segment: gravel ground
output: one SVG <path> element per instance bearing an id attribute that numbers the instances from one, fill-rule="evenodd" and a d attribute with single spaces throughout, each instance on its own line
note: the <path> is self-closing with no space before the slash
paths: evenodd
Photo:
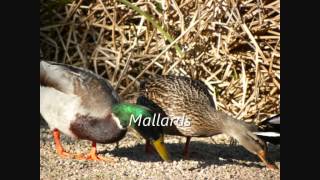
<path id="1" fill-rule="evenodd" d="M 139 179 L 176 179 L 180 178 L 187 179 L 214 179 L 218 180 L 227 179 L 247 180 L 254 179 L 280 179 L 280 170 L 271 170 L 266 168 L 259 160 L 256 156 L 251 154 L 241 146 L 235 145 L 229 145 L 231 139 L 224 135 L 220 135 L 209 138 L 192 138 L 190 146 L 190 160 L 184 160 L 182 154 L 185 138 L 174 136 L 165 136 L 166 146 L 172 157 L 173 162 L 169 163 L 161 161 L 160 157 L 155 153 L 148 155 L 144 153 L 144 147 L 145 141 L 142 139 L 132 130 L 128 132 L 125 138 L 120 141 L 118 149 L 115 144 L 97 144 L 99 154 L 108 157 L 112 157 L 119 162 L 113 163 L 80 160 L 64 159 L 60 158 L 55 151 L 52 134 L 46 124 L 40 122 L 40 179 Z M 66 136 L 62 135 L 62 143 L 66 151 L 86 153 L 90 151 L 91 142 L 83 140 L 74 140 Z M 269 148 L 270 154 L 269 159 L 273 162 L 280 168 L 280 146 L 275 146 L 270 143 Z"/>

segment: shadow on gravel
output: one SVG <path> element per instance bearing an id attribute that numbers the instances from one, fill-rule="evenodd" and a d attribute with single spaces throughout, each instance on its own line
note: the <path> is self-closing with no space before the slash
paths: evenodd
<path id="1" fill-rule="evenodd" d="M 265 168 L 260 163 L 260 159 L 255 155 L 252 154 L 240 145 L 214 144 L 202 142 L 194 140 L 190 144 L 189 148 L 190 156 L 189 160 L 199 161 L 199 164 L 198 168 L 203 168 L 208 166 L 215 165 L 236 164 L 244 166 L 252 167 Z M 125 157 L 129 159 L 127 160 L 132 160 L 140 162 L 157 162 L 162 161 L 161 159 L 155 151 L 150 154 L 145 153 L 145 144 L 140 144 L 133 147 L 121 147 L 121 140 L 119 143 L 119 148 L 115 148 L 112 150 L 106 150 L 98 152 L 100 154 L 104 154 L 109 153 L 116 157 Z M 167 149 L 171 155 L 172 160 L 177 161 L 184 160 L 183 153 L 184 143 L 166 143 Z M 269 148 L 268 159 L 272 162 L 280 162 L 280 147 L 269 143 L 268 148 Z M 40 118 L 40 128 L 48 128 L 47 123 Z M 245 161 L 248 163 L 242 163 L 234 160 Z M 54 141 L 51 139 L 45 139 L 48 141 Z"/>
<path id="2" fill-rule="evenodd" d="M 42 117 L 40 113 L 40 128 L 49 128 L 48 125 Z"/>
<path id="3" fill-rule="evenodd" d="M 199 169 L 208 166 L 215 165 L 234 164 L 238 164 L 243 166 L 264 168 L 260 164 L 260 159 L 256 156 L 247 151 L 246 149 L 241 146 L 218 144 L 208 144 L 204 142 L 199 142 L 195 141 L 190 143 L 190 160 L 200 161 Z M 131 160 L 142 162 L 157 162 L 161 160 L 155 151 L 150 154 L 145 153 L 144 144 L 140 144 L 136 146 L 127 148 L 121 147 L 121 141 L 118 149 L 114 149 L 110 151 L 107 150 L 99 152 L 102 154 L 109 153 L 116 157 L 126 157 Z M 172 160 L 178 161 L 183 159 L 183 152 L 184 144 L 174 143 L 172 144 L 166 143 L 166 147 L 171 155 Z M 268 159 L 272 162 L 276 162 L 280 161 L 280 146 L 275 146 L 269 143 L 269 150 Z M 235 160 L 245 161 L 251 163 L 241 163 Z"/>

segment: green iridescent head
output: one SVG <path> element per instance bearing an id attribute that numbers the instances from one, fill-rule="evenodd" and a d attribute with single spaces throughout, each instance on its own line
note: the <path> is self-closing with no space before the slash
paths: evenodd
<path id="1" fill-rule="evenodd" d="M 120 120 L 121 125 L 126 127 L 129 126 L 135 128 L 137 124 L 133 121 L 133 119 L 137 119 L 139 117 L 151 117 L 153 116 L 153 112 L 149 109 L 146 107 L 138 105 L 126 103 L 121 103 L 114 106 L 113 106 L 112 110 L 113 114 L 117 116 Z"/>
<path id="2" fill-rule="evenodd" d="M 121 104 L 114 105 L 112 109 L 112 113 L 120 120 L 120 124 L 124 127 L 126 127 L 130 126 L 136 130 L 138 132 L 146 139 L 150 141 L 158 152 L 162 159 L 166 161 L 170 160 L 169 155 L 166 149 L 164 144 L 162 127 L 161 126 L 157 126 L 149 125 L 145 125 L 148 123 L 143 123 L 144 120 L 147 119 L 149 120 L 154 117 L 154 113 L 148 108 L 140 105 L 125 103 L 119 103 Z"/>

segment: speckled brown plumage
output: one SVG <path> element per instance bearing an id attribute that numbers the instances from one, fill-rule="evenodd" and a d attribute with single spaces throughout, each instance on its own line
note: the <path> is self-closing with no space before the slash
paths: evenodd
<path id="1" fill-rule="evenodd" d="M 162 77 L 158 76 L 147 80 L 141 84 L 140 96 L 138 100 L 138 103 L 149 107 L 152 106 L 154 110 L 163 112 L 172 119 L 185 115 L 187 119 L 191 120 L 191 126 L 187 127 L 181 126 L 176 128 L 179 132 L 171 131 L 171 128 L 164 127 L 165 133 L 173 135 L 179 135 L 197 137 L 206 137 L 221 133 L 222 125 L 220 116 L 224 114 L 215 113 L 216 110 L 212 96 L 211 96 L 207 87 L 203 82 L 196 80 L 191 80 L 190 78 L 178 76 L 164 76 Z M 154 104 L 159 105 L 156 108 Z"/>
<path id="2" fill-rule="evenodd" d="M 253 153 L 258 155 L 267 166 L 271 168 L 277 168 L 268 163 L 265 157 L 266 151 L 266 144 L 252 132 L 257 130 L 257 127 L 248 124 L 240 120 L 237 120 L 221 111 L 217 111 L 212 97 L 207 86 L 201 81 L 197 80 L 193 80 L 187 77 L 175 76 L 156 76 L 156 77 L 144 80 L 141 84 L 139 97 L 136 103 L 149 107 L 155 112 L 162 114 L 162 116 L 167 116 L 171 119 L 175 119 L 184 115 L 191 122 L 190 126 L 181 126 L 175 125 L 174 127 L 166 126 L 163 127 L 165 133 L 172 135 L 179 135 L 187 137 L 187 142 L 185 148 L 185 157 L 188 158 L 188 147 L 191 137 L 207 137 L 222 133 L 224 133 L 236 139 L 248 150 Z"/>

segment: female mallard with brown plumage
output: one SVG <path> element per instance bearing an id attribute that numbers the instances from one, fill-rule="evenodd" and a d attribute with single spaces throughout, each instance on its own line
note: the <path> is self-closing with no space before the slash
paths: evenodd
<path id="1" fill-rule="evenodd" d="M 163 138 L 162 131 L 159 127 L 139 125 L 136 125 L 135 122 L 130 122 L 131 115 L 147 117 L 154 115 L 152 111 L 145 107 L 137 105 L 125 103 L 121 103 L 119 97 L 110 84 L 101 77 L 88 70 L 68 65 L 42 61 L 40 63 L 40 112 L 44 119 L 48 124 L 53 133 L 57 152 L 60 156 L 67 157 L 72 157 L 72 154 L 65 152 L 60 142 L 60 132 L 71 137 L 81 139 L 92 141 L 92 151 L 87 155 L 76 155 L 75 159 L 102 160 L 109 160 L 96 155 L 96 143 L 103 143 L 103 144 L 116 142 L 122 139 L 125 135 L 127 131 L 127 127 L 131 125 L 136 130 L 145 138 L 152 142 L 162 159 L 169 160 L 169 156 L 163 143 Z"/>
<path id="2" fill-rule="evenodd" d="M 254 154 L 258 155 L 261 160 L 270 168 L 278 168 L 274 165 L 269 163 L 266 158 L 266 143 L 256 136 L 253 132 L 258 130 L 256 128 L 242 121 L 237 120 L 223 112 L 215 110 L 215 108 L 213 99 L 208 90 L 207 86 L 201 81 L 179 76 L 157 76 L 157 77 L 145 80 L 141 83 L 140 92 L 140 96 L 137 100 L 137 103 L 148 107 L 159 114 L 163 117 L 168 117 L 173 120 L 184 118 L 190 122 L 189 125 L 185 126 L 177 121 L 173 121 L 173 125 L 165 126 L 164 129 L 165 134 L 174 135 L 178 135 L 187 137 L 184 152 L 185 157 L 188 158 L 188 148 L 191 137 L 208 137 L 219 134 L 224 133 L 234 138 L 249 151 Z"/>

